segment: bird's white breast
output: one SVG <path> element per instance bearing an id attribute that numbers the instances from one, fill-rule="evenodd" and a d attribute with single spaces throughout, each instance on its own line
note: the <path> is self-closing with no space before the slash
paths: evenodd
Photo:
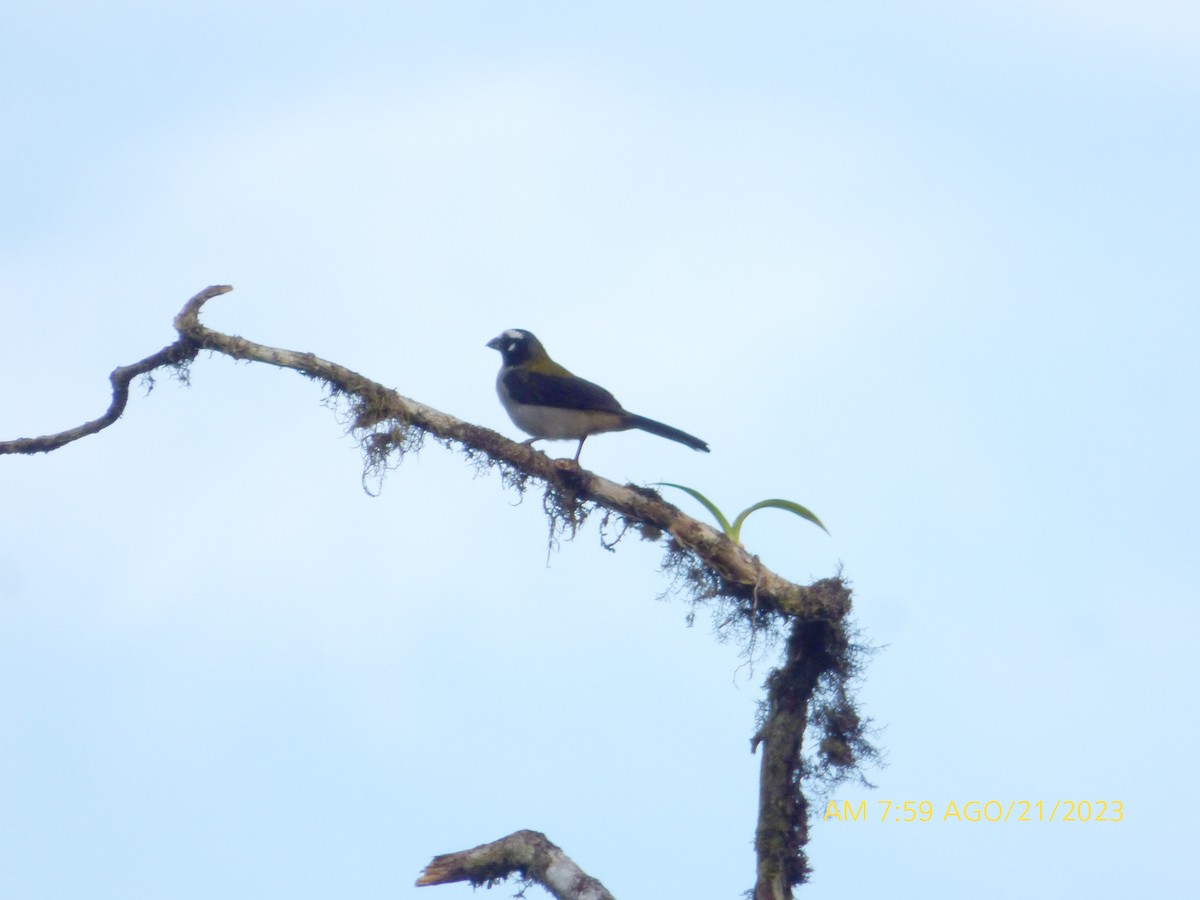
<path id="1" fill-rule="evenodd" d="M 524 432 L 536 438 L 563 440 L 579 440 L 589 435 L 605 431 L 617 430 L 622 427 L 620 417 L 610 412 L 598 411 L 583 411 L 519 403 L 512 399 L 504 384 L 503 371 L 497 379 L 496 388 L 500 399 L 514 424 Z"/>

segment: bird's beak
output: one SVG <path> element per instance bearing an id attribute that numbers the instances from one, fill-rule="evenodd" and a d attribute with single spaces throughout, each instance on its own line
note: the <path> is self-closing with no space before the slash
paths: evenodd
<path id="1" fill-rule="evenodd" d="M 501 335 L 494 338 L 487 342 L 486 346 L 489 348 L 499 350 L 501 345 L 502 335 Z"/>

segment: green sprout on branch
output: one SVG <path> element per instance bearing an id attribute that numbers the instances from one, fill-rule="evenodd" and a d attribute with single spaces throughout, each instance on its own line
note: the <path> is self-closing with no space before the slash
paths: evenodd
<path id="1" fill-rule="evenodd" d="M 775 508 L 788 511 L 815 524 L 828 534 L 828 530 L 814 513 L 803 506 L 791 501 L 780 499 L 769 499 L 757 502 L 737 515 L 732 524 L 715 504 L 698 491 L 679 484 L 660 482 L 656 484 L 682 490 L 698 501 L 714 516 L 726 537 L 740 546 L 740 530 L 747 517 L 758 509 Z"/>

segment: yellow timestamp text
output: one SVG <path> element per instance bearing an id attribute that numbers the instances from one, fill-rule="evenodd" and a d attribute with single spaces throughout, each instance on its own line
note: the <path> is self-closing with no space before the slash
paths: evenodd
<path id="1" fill-rule="evenodd" d="M 822 819 L 845 822 L 926 823 L 934 821 L 964 823 L 1040 822 L 1087 823 L 1116 823 L 1124 820 L 1124 803 L 1119 800 L 1011 800 L 1006 803 L 997 799 L 956 801 L 952 800 L 937 805 L 931 800 L 913 801 L 879 800 L 873 817 L 865 799 L 855 805 L 850 800 L 829 801 Z"/>

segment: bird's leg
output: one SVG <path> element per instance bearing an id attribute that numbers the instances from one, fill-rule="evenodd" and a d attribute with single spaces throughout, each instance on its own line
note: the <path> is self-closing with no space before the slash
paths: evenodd
<path id="1" fill-rule="evenodd" d="M 540 438 L 532 437 L 519 443 L 524 446 L 531 446 L 537 440 Z"/>
<path id="2" fill-rule="evenodd" d="M 586 435 L 582 439 L 581 437 L 573 462 L 578 463 L 583 444 L 586 439 Z"/>

